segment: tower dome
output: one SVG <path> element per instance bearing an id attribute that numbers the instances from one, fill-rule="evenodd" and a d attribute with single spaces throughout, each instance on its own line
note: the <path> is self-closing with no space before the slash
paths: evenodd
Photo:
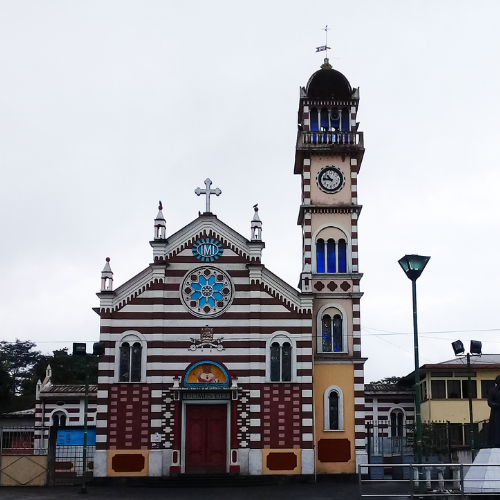
<path id="1" fill-rule="evenodd" d="M 319 70 L 312 75 L 307 83 L 306 90 L 307 97 L 315 99 L 320 99 L 347 100 L 352 98 L 352 89 L 350 83 L 344 75 L 338 71 L 334 70 L 326 58 L 324 63 Z"/>

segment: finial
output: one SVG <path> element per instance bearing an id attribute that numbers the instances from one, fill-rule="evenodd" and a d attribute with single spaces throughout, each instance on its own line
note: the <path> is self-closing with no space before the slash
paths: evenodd
<path id="1" fill-rule="evenodd" d="M 161 200 L 159 201 L 159 205 L 158 209 L 161 211 L 163 208 Z"/>
<path id="2" fill-rule="evenodd" d="M 110 263 L 108 262 L 110 262 L 110 258 L 108 256 L 106 259 L 106 262 Z"/>
<path id="3" fill-rule="evenodd" d="M 332 67 L 330 63 L 328 58 L 326 58 L 325 57 L 324 62 L 321 66 L 321 69 L 332 69 Z"/>
<path id="4" fill-rule="evenodd" d="M 255 204 L 253 207 L 255 212 L 258 212 L 258 204 Z"/>

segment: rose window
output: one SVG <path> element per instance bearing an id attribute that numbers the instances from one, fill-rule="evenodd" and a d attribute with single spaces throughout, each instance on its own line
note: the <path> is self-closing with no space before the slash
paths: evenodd
<path id="1" fill-rule="evenodd" d="M 190 271 L 184 279 L 181 285 L 181 297 L 184 304 L 193 314 L 199 317 L 205 317 L 216 316 L 223 313 L 231 304 L 233 297 L 233 285 L 228 274 L 220 269 L 212 267 L 202 267 Z"/>

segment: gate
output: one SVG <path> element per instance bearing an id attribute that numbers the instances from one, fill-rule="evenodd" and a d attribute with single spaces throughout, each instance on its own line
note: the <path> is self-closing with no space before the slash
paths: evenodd
<path id="1" fill-rule="evenodd" d="M 47 484 L 47 472 L 48 468 L 47 451 L 47 441 L 43 439 L 44 433 L 44 428 L 38 428 L 36 437 L 34 427 L 10 427 L 6 428 L 0 428 L 0 486 L 42 486 Z"/>
<path id="2" fill-rule="evenodd" d="M 83 460 L 83 427 L 68 427 L 64 428 L 52 427 L 50 435 L 49 460 L 50 478 L 49 484 L 53 485 L 74 485 L 81 484 L 84 467 Z M 93 475 L 93 460 L 95 448 L 95 428 L 89 428 L 87 432 L 86 477 L 86 481 L 91 482 Z"/>

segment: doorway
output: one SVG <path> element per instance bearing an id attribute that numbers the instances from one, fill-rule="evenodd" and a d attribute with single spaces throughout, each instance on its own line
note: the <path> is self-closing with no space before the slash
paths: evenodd
<path id="1" fill-rule="evenodd" d="M 186 413 L 185 471 L 188 474 L 215 474 L 227 472 L 227 405 L 211 404 L 189 404 L 185 405 Z"/>

